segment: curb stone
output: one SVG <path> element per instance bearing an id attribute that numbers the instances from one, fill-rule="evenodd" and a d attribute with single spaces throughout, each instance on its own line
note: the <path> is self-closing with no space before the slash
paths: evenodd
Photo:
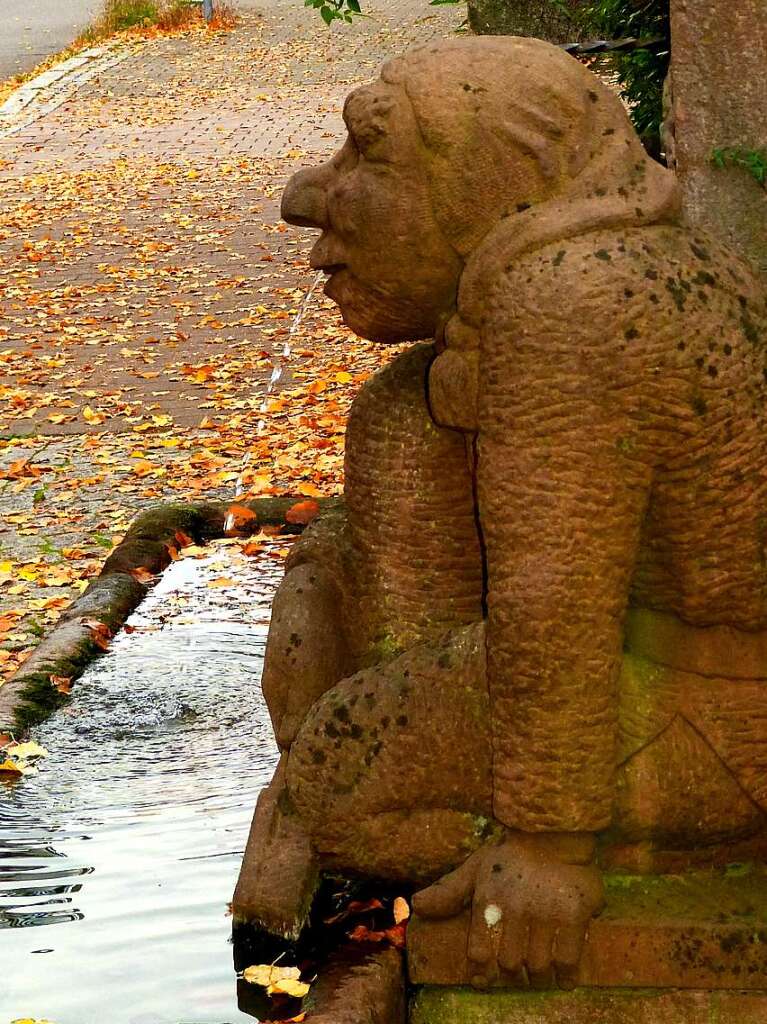
<path id="1" fill-rule="evenodd" d="M 153 576 L 162 572 L 172 561 L 170 550 L 180 530 L 198 544 L 227 536 L 225 522 L 231 500 L 197 504 L 169 503 L 150 508 L 135 519 L 121 542 L 107 558 L 100 574 L 64 612 L 52 630 L 0 690 L 0 732 L 22 733 L 45 718 L 71 698 L 56 691 L 50 677 L 59 676 L 76 679 L 103 650 L 97 641 L 102 626 L 102 637 L 113 636 L 139 604 L 152 585 L 136 578 L 135 571 L 142 570 Z M 285 533 L 301 533 L 304 525 L 286 523 L 286 513 L 292 505 L 305 499 L 299 495 L 250 499 L 241 503 L 257 515 L 237 531 L 242 537 L 267 525 L 282 526 Z M 325 498 L 318 501 L 321 508 L 334 504 L 338 498 Z"/>
<path id="2" fill-rule="evenodd" d="M 133 48 L 122 42 L 118 42 L 86 50 L 39 74 L 16 89 L 0 107 L 0 139 L 13 135 L 60 106 L 90 79 L 123 61 L 133 52 Z"/>

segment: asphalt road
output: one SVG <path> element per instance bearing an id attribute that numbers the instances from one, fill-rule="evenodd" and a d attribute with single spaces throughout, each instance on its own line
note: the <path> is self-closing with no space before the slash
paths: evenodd
<path id="1" fill-rule="evenodd" d="M 0 0 L 0 81 L 32 68 L 47 56 L 64 48 L 91 19 L 92 13 L 100 8 L 100 0 Z"/>

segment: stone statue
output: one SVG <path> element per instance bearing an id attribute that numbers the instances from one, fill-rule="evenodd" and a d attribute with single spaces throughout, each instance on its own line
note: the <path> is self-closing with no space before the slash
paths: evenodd
<path id="1" fill-rule="evenodd" d="M 405 350 L 363 388 L 353 405 L 347 430 L 345 499 L 314 523 L 294 548 L 275 605 L 262 683 L 283 757 L 259 801 L 234 903 L 235 917 L 288 936 L 301 928 L 320 872 L 336 870 L 412 883 L 419 915 L 445 917 L 472 906 L 469 954 L 480 983 L 499 969 L 571 983 L 589 921 L 603 903 L 602 871 L 610 867 L 660 873 L 767 854 L 767 479 L 765 295 L 749 268 L 711 241 L 680 226 L 676 179 L 646 155 L 616 94 L 570 56 L 536 39 L 483 37 L 439 41 L 385 64 L 377 82 L 354 91 L 345 103 L 346 143 L 326 165 L 293 176 L 281 207 L 287 222 L 322 229 L 310 262 L 330 275 L 326 287 L 353 331 L 382 344 L 431 338 Z"/>

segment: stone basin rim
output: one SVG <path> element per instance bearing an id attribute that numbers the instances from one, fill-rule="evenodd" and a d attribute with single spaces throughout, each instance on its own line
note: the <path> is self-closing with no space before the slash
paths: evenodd
<path id="1" fill-rule="evenodd" d="M 61 617 L 26 660 L 0 689 L 0 732 L 12 732 L 17 738 L 72 699 L 56 691 L 50 676 L 77 678 L 102 651 L 94 639 L 92 625 L 100 623 L 113 635 L 141 602 L 152 584 L 142 582 L 132 574 L 140 568 L 155 576 L 171 563 L 169 548 L 179 530 L 200 544 L 233 535 L 224 527 L 228 511 L 235 502 L 255 513 L 255 518 L 238 528 L 237 536 L 245 536 L 265 526 L 281 526 L 286 533 L 301 533 L 304 524 L 286 522 L 286 514 L 291 506 L 307 499 L 299 494 L 255 498 L 239 501 L 225 500 L 202 502 L 166 502 L 153 506 L 136 516 L 122 540 L 106 559 L 100 572 L 77 599 L 65 609 Z M 317 499 L 320 509 L 333 505 L 340 499 L 326 497 Z"/>

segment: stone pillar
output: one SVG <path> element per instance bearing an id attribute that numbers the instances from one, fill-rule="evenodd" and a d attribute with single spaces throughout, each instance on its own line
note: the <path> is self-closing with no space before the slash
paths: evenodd
<path id="1" fill-rule="evenodd" d="M 715 167 L 711 160 L 715 150 L 738 149 L 743 160 L 756 150 L 767 150 L 767 107 L 764 76 L 767 65 L 767 3 L 763 0 L 671 0 L 672 58 L 671 68 L 676 164 L 683 190 L 686 213 L 690 222 L 720 236 L 767 271 L 767 190 L 742 166 Z"/>

